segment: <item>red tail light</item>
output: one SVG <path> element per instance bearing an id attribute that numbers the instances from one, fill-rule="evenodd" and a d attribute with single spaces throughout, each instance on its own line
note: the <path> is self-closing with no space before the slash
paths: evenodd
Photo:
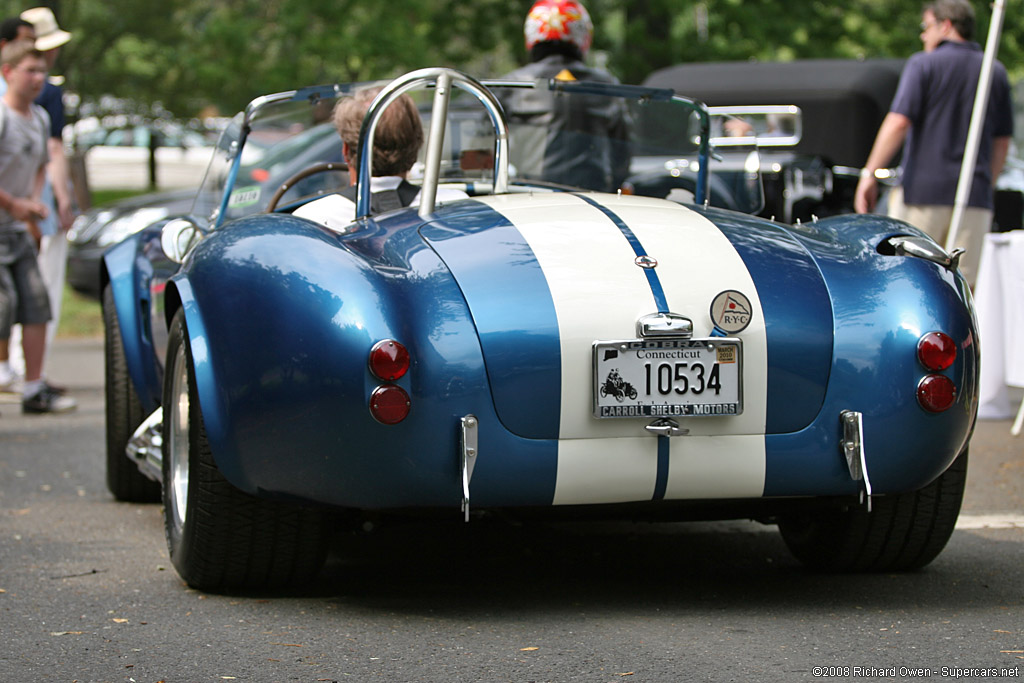
<path id="1" fill-rule="evenodd" d="M 389 384 L 377 387 L 370 397 L 369 408 L 372 416 L 378 421 L 387 425 L 393 425 L 399 423 L 407 417 L 410 411 L 411 401 L 405 390 L 398 386 Z"/>
<path id="2" fill-rule="evenodd" d="M 934 413 L 942 412 L 948 409 L 954 404 L 956 397 L 956 387 L 950 378 L 940 375 L 928 375 L 922 379 L 917 388 L 917 397 L 920 404 L 925 410 Z"/>
<path id="3" fill-rule="evenodd" d="M 408 351 L 402 344 L 393 340 L 387 339 L 377 342 L 371 349 L 369 356 L 369 368 L 373 375 L 382 381 L 394 381 L 405 375 L 409 368 L 410 358 Z"/>
<path id="4" fill-rule="evenodd" d="M 917 349 L 918 358 L 922 365 L 931 372 L 939 372 L 950 367 L 956 359 L 957 351 L 956 345 L 949 336 L 941 332 L 930 332 L 920 338 Z"/>

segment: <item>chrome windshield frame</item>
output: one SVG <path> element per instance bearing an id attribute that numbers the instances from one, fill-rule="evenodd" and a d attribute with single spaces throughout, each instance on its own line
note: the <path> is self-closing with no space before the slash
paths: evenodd
<path id="1" fill-rule="evenodd" d="M 448 103 L 454 86 L 464 90 L 481 102 L 495 131 L 493 195 L 507 192 L 509 181 L 509 129 L 502 105 L 489 88 L 538 88 L 536 81 L 479 80 L 451 68 L 427 68 L 411 72 L 388 83 L 371 103 L 361 127 L 356 189 L 356 219 L 364 218 L 370 214 L 372 159 L 372 139 L 381 114 L 388 105 L 404 93 L 419 88 L 435 88 L 419 213 L 425 217 L 434 211 L 440 172 L 440 161 Z M 698 165 L 696 180 L 695 203 L 704 204 L 709 197 L 710 125 L 709 110 L 703 103 L 674 94 L 671 90 L 638 86 L 577 81 L 566 82 L 551 80 L 544 85 L 554 91 L 627 98 L 639 101 L 672 101 L 680 103 L 699 118 Z M 253 127 L 275 105 L 286 102 L 308 101 L 312 104 L 325 99 L 335 99 L 373 83 L 353 83 L 316 86 L 261 96 L 252 100 L 246 108 L 217 213 L 211 217 L 211 228 L 218 228 L 226 218 L 230 198 L 241 167 L 241 151 Z"/>

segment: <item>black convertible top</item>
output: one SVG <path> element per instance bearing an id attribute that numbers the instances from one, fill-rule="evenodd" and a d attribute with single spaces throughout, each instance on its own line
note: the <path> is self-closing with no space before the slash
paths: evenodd
<path id="1" fill-rule="evenodd" d="M 740 105 L 795 104 L 803 110 L 803 138 L 796 148 L 799 153 L 821 156 L 833 164 L 860 167 L 866 160 L 879 126 L 889 108 L 904 63 L 903 59 L 842 60 L 822 59 L 785 62 L 719 62 L 684 64 L 655 71 L 644 81 L 644 85 L 673 89 L 678 93 L 704 102 L 710 106 Z"/>

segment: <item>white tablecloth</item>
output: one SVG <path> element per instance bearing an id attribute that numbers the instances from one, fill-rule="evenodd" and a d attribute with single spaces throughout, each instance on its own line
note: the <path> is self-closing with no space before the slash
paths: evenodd
<path id="1" fill-rule="evenodd" d="M 985 239 L 974 296 L 978 319 L 981 351 L 981 367 L 979 419 L 1008 419 L 1014 416 L 1007 393 L 1007 386 L 1024 387 L 1024 230 L 1014 230 L 1006 233 L 990 233 Z"/>

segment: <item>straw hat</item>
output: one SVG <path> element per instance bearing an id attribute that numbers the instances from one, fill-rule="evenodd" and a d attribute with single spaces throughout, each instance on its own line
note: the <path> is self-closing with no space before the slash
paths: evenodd
<path id="1" fill-rule="evenodd" d="M 68 42 L 72 37 L 71 33 L 61 30 L 51 9 L 46 7 L 38 7 L 23 11 L 19 17 L 33 25 L 36 33 L 35 48 L 44 52 L 61 46 Z"/>

